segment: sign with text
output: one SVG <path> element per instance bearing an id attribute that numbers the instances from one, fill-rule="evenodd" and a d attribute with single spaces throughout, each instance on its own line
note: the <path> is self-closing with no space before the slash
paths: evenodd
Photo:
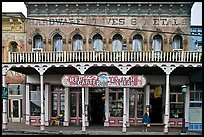
<path id="1" fill-rule="evenodd" d="M 6 99 L 7 101 L 8 97 L 8 88 L 6 87 L 2 87 L 2 99 Z"/>
<path id="2" fill-rule="evenodd" d="M 97 75 L 64 75 L 61 80 L 63 86 L 66 87 L 134 87 L 141 88 L 145 86 L 146 84 L 146 80 L 144 76 L 142 75 L 107 75 L 103 74 L 99 76 Z"/>

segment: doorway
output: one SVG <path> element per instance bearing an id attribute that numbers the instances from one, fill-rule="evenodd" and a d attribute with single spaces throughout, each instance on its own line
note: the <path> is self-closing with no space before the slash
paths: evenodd
<path id="1" fill-rule="evenodd" d="M 22 100 L 18 99 L 12 99 L 11 102 L 11 122 L 20 122 L 21 120 L 21 102 L 20 101 Z"/>
<path id="2" fill-rule="evenodd" d="M 104 120 L 105 111 L 104 110 L 105 100 L 103 99 L 105 95 L 101 92 L 90 92 L 89 99 L 89 122 L 90 124 L 95 125 L 95 124 L 99 125 L 103 124 Z"/>
<path id="3" fill-rule="evenodd" d="M 151 123 L 162 123 L 162 112 L 163 114 L 162 109 L 162 97 L 159 97 L 155 98 L 154 93 L 150 93 L 150 119 Z"/>

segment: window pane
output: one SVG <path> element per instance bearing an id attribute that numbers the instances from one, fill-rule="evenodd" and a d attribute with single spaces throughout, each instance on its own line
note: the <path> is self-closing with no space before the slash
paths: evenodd
<path id="1" fill-rule="evenodd" d="M 71 93 L 70 98 L 70 116 L 72 117 L 76 117 L 76 93 Z"/>
<path id="2" fill-rule="evenodd" d="M 130 92 L 129 103 L 129 116 L 130 118 L 134 118 L 135 116 L 135 94 L 131 94 Z"/>
<path id="3" fill-rule="evenodd" d="M 83 94 L 79 93 L 79 117 L 82 117 L 82 95 Z"/>
<path id="4" fill-rule="evenodd" d="M 173 118 L 182 118 L 183 116 L 183 104 L 174 103 L 170 103 L 170 117 Z"/>
<path id="5" fill-rule="evenodd" d="M 154 36 L 153 40 L 152 49 L 154 51 L 161 51 L 161 45 L 162 43 L 161 36 Z"/>
<path id="6" fill-rule="evenodd" d="M 170 102 L 176 102 L 176 94 L 170 94 Z"/>
<path id="7" fill-rule="evenodd" d="M 63 114 L 64 115 L 65 101 L 64 99 L 65 95 L 63 92 L 61 95 L 60 93 L 60 114 Z"/>
<path id="8" fill-rule="evenodd" d="M 31 116 L 40 116 L 41 110 L 41 102 L 39 101 L 30 101 L 30 112 Z"/>
<path id="9" fill-rule="evenodd" d="M 21 86 L 22 85 L 13 85 L 9 84 L 8 87 L 8 93 L 11 95 L 21 95 L 22 93 L 21 89 L 22 91 Z"/>
<path id="10" fill-rule="evenodd" d="M 113 92 L 115 93 L 110 93 L 109 96 L 109 100 L 110 98 L 109 102 L 109 106 L 110 110 L 109 109 L 110 115 L 110 116 L 115 117 L 122 117 L 123 115 L 123 93 L 119 93 L 118 95 L 118 99 L 117 97 L 116 99 L 117 95 L 115 95 L 119 92 Z"/>
<path id="11" fill-rule="evenodd" d="M 183 102 L 183 95 L 181 94 L 177 94 L 178 97 L 178 101 L 176 102 Z"/>
<path id="12" fill-rule="evenodd" d="M 52 117 L 56 117 L 58 114 L 57 115 L 57 111 L 58 105 L 57 107 L 58 103 L 57 100 L 58 102 L 57 97 L 57 93 L 53 93 L 52 96 Z"/>
<path id="13" fill-rule="evenodd" d="M 137 97 L 137 118 L 142 118 L 143 114 L 143 104 L 144 98 L 143 94 L 138 94 Z"/>
<path id="14" fill-rule="evenodd" d="M 56 35 L 55 37 L 54 35 L 54 51 L 60 52 L 61 50 L 62 52 L 62 37 L 60 35 Z"/>

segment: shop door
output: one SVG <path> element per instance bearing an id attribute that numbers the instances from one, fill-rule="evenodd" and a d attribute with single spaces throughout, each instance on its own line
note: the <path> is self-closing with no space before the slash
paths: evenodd
<path id="1" fill-rule="evenodd" d="M 20 122 L 21 120 L 21 112 L 20 114 L 21 110 L 21 108 L 20 104 L 21 106 L 20 99 L 12 99 L 11 102 L 11 122 Z"/>

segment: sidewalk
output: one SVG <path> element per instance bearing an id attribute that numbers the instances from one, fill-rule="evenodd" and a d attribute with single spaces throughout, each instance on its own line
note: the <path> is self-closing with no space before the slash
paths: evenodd
<path id="1" fill-rule="evenodd" d="M 6 130 L 2 130 L 2 133 L 7 132 L 15 132 L 31 134 L 41 134 L 46 135 L 51 134 L 60 135 L 180 135 L 180 128 L 169 128 L 169 133 L 167 134 L 164 133 L 163 130 L 163 126 L 157 126 L 155 125 L 150 127 L 148 131 L 149 132 L 142 132 L 142 126 L 131 126 L 127 128 L 127 132 L 125 133 L 122 132 L 122 127 L 106 127 L 99 125 L 86 127 L 86 131 L 82 133 L 81 126 L 75 126 L 71 125 L 67 127 L 57 126 L 53 126 L 45 127 L 45 131 L 41 131 L 39 126 L 28 125 L 21 123 L 8 123 L 8 129 Z M 202 135 L 202 133 L 188 132 L 187 131 L 186 135 Z"/>

